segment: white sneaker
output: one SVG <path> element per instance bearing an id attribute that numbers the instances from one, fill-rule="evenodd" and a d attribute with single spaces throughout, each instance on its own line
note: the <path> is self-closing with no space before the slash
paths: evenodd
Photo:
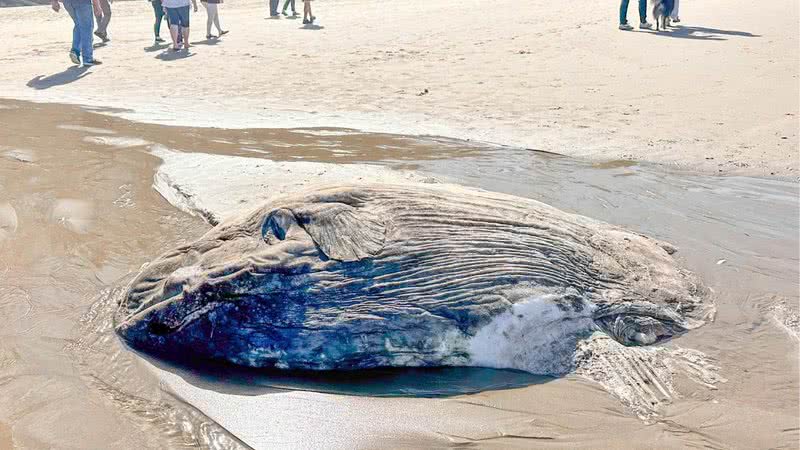
<path id="1" fill-rule="evenodd" d="M 652 24 L 651 24 L 648 22 L 641 22 L 639 26 L 640 29 L 652 29 Z"/>
<path id="2" fill-rule="evenodd" d="M 620 30 L 628 31 L 633 30 L 633 27 L 630 25 L 626 23 L 624 24 L 620 24 L 619 27 Z"/>

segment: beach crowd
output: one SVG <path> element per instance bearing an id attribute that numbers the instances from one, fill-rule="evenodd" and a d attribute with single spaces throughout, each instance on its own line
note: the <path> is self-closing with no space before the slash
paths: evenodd
<path id="1" fill-rule="evenodd" d="M 94 57 L 94 35 L 104 43 L 109 42 L 108 29 L 112 13 L 110 0 L 51 0 L 51 6 L 54 11 L 59 12 L 62 4 L 74 23 L 71 48 L 69 54 L 70 59 L 75 65 L 93 66 L 103 63 Z M 154 14 L 153 30 L 155 39 L 154 45 L 157 46 L 165 42 L 160 35 L 162 21 L 166 18 L 172 42 L 171 51 L 189 50 L 190 11 L 198 12 L 197 0 L 148 0 L 152 6 Z M 207 12 L 206 31 L 206 39 L 216 39 L 228 33 L 220 24 L 219 6 L 224 0 L 200 0 Z M 281 14 L 277 13 L 280 0 L 269 0 L 270 18 L 277 18 L 289 15 L 287 9 L 291 8 L 291 17 L 296 18 L 295 0 L 285 0 Z M 303 25 L 313 24 L 316 18 L 312 13 L 310 0 L 304 0 Z M 216 28 L 217 34 L 212 34 L 212 27 Z"/>
<path id="2" fill-rule="evenodd" d="M 92 66 L 102 63 L 93 56 L 93 35 L 98 37 L 104 43 L 109 42 L 108 29 L 112 13 L 110 0 L 51 0 L 51 7 L 58 13 L 62 4 L 74 23 L 72 45 L 68 56 L 75 65 Z M 189 50 L 190 11 L 198 12 L 197 0 L 148 0 L 152 6 L 154 14 L 154 22 L 153 29 L 156 47 L 165 42 L 160 35 L 162 21 L 166 17 L 172 43 L 171 51 Z M 207 12 L 206 31 L 206 39 L 216 39 L 228 33 L 220 24 L 219 6 L 224 0 L 200 0 Z M 665 28 L 671 22 L 679 22 L 679 0 L 651 0 L 654 5 L 653 13 L 657 24 L 661 20 Z M 291 17 L 296 18 L 295 0 L 284 0 L 282 11 L 278 12 L 280 0 L 269 0 L 270 19 L 288 15 L 287 9 L 291 8 Z M 647 8 L 648 0 L 638 0 L 639 29 L 652 29 L 653 25 L 647 21 Z M 634 30 L 626 19 L 630 0 L 621 0 L 619 12 L 619 30 Z M 315 18 L 311 10 L 311 0 L 304 0 L 303 24 L 313 24 Z M 212 34 L 212 28 L 216 28 L 217 34 Z"/>

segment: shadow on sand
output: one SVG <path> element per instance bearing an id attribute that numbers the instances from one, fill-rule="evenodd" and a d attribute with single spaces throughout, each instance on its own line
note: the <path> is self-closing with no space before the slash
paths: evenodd
<path id="1" fill-rule="evenodd" d="M 307 30 L 319 30 L 324 29 L 324 26 L 312 24 L 306 24 L 302 26 L 298 29 Z"/>
<path id="2" fill-rule="evenodd" d="M 658 35 L 663 36 L 695 40 L 720 41 L 728 40 L 724 36 L 751 37 L 761 37 L 761 35 L 756 35 L 748 32 L 731 30 L 726 30 L 704 27 L 686 26 L 674 25 L 669 32 L 659 32 Z"/>
<path id="3" fill-rule="evenodd" d="M 146 47 L 142 50 L 149 53 L 165 49 L 165 48 L 169 47 L 170 43 L 162 43 L 160 44 L 153 44 L 152 46 Z"/>
<path id="4" fill-rule="evenodd" d="M 163 61 L 172 61 L 184 59 L 191 57 L 196 54 L 186 50 L 181 50 L 177 51 L 167 50 L 155 56 L 155 58 L 159 59 Z"/>
<path id="5" fill-rule="evenodd" d="M 73 66 L 61 72 L 47 76 L 39 75 L 30 80 L 25 84 L 29 87 L 39 90 L 47 89 L 56 86 L 68 84 L 78 80 L 88 75 L 89 74 L 88 67 L 83 67 Z"/>
<path id="6" fill-rule="evenodd" d="M 222 42 L 221 41 L 219 37 L 214 37 L 212 38 L 199 41 L 191 42 L 191 45 L 204 45 L 213 46 L 217 45 Z"/>

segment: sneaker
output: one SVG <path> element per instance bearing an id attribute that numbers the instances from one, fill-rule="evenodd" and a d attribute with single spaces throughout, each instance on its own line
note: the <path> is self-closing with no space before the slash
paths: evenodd
<path id="1" fill-rule="evenodd" d="M 301 23 L 306 24 L 310 24 L 311 22 L 307 19 L 303 19 L 303 22 Z"/>
<path id="2" fill-rule="evenodd" d="M 69 55 L 71 62 L 77 65 L 80 65 L 80 60 L 79 55 L 76 51 L 72 50 L 71 50 L 69 54 Z"/>
<path id="3" fill-rule="evenodd" d="M 156 37 L 155 40 L 156 43 L 161 43 L 165 42 L 165 40 L 159 37 Z"/>
<path id="4" fill-rule="evenodd" d="M 285 10 L 280 13 L 284 16 L 288 16 L 287 12 Z"/>
<path id="5" fill-rule="evenodd" d="M 83 65 L 86 66 L 93 66 L 100 65 L 103 63 L 99 60 L 95 59 L 91 61 L 84 61 Z"/>
<path id="6" fill-rule="evenodd" d="M 680 17 L 675 17 L 675 18 L 671 20 L 675 23 L 679 23 L 681 22 L 679 18 Z"/>
<path id="7" fill-rule="evenodd" d="M 639 26 L 640 29 L 652 29 L 652 24 L 649 24 L 651 23 L 644 21 L 646 22 L 641 22 Z"/>
<path id="8" fill-rule="evenodd" d="M 633 27 L 627 23 L 623 23 L 625 24 L 620 24 L 619 27 L 620 30 L 628 31 L 633 30 Z"/>

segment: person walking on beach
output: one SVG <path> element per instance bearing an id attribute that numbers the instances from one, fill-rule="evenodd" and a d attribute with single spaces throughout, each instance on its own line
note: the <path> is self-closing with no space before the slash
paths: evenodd
<path id="1" fill-rule="evenodd" d="M 93 40 L 92 33 L 94 26 L 94 17 L 92 9 L 92 0 L 62 0 L 64 7 L 74 23 L 72 45 L 69 55 L 72 62 L 77 65 L 81 63 L 81 57 L 83 62 L 83 66 L 90 66 L 102 64 L 99 60 L 94 59 L 93 54 Z M 56 12 L 60 12 L 60 7 L 59 0 L 51 0 L 51 7 Z"/>
<path id="2" fill-rule="evenodd" d="M 280 17 L 278 11 L 279 0 L 269 0 L 270 16 L 270 18 L 278 18 Z"/>
<path id="3" fill-rule="evenodd" d="M 110 40 L 108 37 L 107 31 L 111 18 L 111 11 L 110 0 L 94 0 L 94 12 L 97 24 L 97 28 L 94 34 L 101 39 L 104 44 Z"/>
<path id="4" fill-rule="evenodd" d="M 211 39 L 217 37 L 211 34 L 212 24 L 216 26 L 219 37 L 229 32 L 221 29 L 219 18 L 218 7 L 222 2 L 224 0 L 201 0 L 201 1 L 207 12 L 207 30 L 206 39 Z"/>
<path id="5" fill-rule="evenodd" d="M 287 12 L 286 12 L 289 5 L 291 5 L 292 15 L 294 18 L 298 15 L 295 8 L 295 0 L 285 0 L 285 2 L 282 9 L 282 14 L 287 17 Z"/>
<path id="6" fill-rule="evenodd" d="M 171 37 L 173 42 L 173 51 L 181 50 L 181 45 L 179 42 L 179 36 L 182 40 L 183 49 L 188 50 L 189 46 L 190 7 L 190 0 L 162 0 L 162 4 L 165 8 L 170 30 Z M 194 12 L 198 10 L 196 0 L 191 0 Z"/>
<path id="7" fill-rule="evenodd" d="M 313 16 L 311 9 L 311 0 L 304 0 L 304 7 L 303 24 L 313 24 L 314 19 L 315 21 L 315 16 Z"/>
<path id="8" fill-rule="evenodd" d="M 633 27 L 627 23 L 627 13 L 630 0 L 621 0 L 619 18 L 619 29 L 628 31 L 633 29 Z M 647 0 L 639 0 L 639 10 L 640 22 L 639 29 L 651 29 L 652 25 L 647 22 L 647 15 L 646 11 L 647 7 Z"/>
<path id="9" fill-rule="evenodd" d="M 154 37 L 155 35 L 154 46 L 164 42 L 164 40 L 160 36 L 161 23 L 165 14 L 163 6 L 161 0 L 148 0 L 151 4 L 153 9 L 155 18 L 154 25 Z"/>

